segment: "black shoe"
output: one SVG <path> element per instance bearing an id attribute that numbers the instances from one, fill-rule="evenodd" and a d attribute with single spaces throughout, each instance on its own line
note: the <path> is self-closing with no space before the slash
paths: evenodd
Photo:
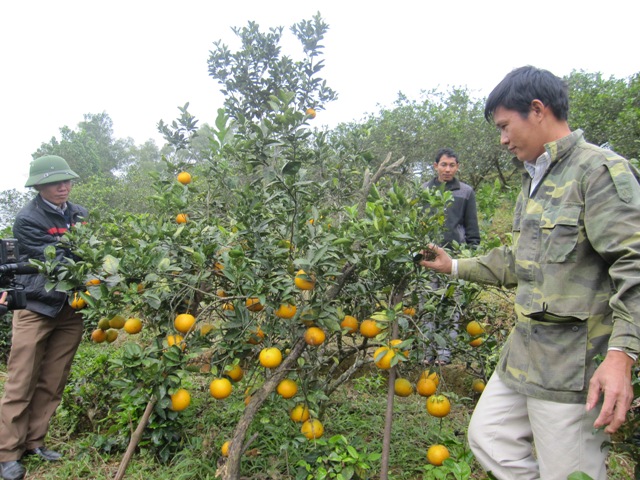
<path id="1" fill-rule="evenodd" d="M 62 454 L 52 450 L 45 448 L 47 447 L 41 446 L 43 447 L 38 447 L 34 449 L 30 449 L 25 452 L 25 455 L 37 455 L 42 459 L 48 461 L 57 461 L 62 458 Z"/>
<path id="2" fill-rule="evenodd" d="M 19 461 L 15 461 L 0 462 L 0 475 L 3 480 L 22 480 L 24 477 L 26 471 Z"/>

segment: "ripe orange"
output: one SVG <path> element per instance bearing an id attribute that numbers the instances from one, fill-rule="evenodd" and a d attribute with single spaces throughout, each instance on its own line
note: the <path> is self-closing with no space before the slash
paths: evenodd
<path id="1" fill-rule="evenodd" d="M 469 344 L 473 347 L 478 347 L 484 343 L 484 338 L 482 337 L 477 337 L 469 342 Z"/>
<path id="2" fill-rule="evenodd" d="M 187 313 L 183 313 L 176 316 L 174 322 L 174 326 L 177 331 L 181 333 L 188 333 L 192 328 L 196 322 L 195 316 Z"/>
<path id="3" fill-rule="evenodd" d="M 450 402 L 446 396 L 442 395 L 432 395 L 427 399 L 426 406 L 427 410 L 429 414 L 435 417 L 441 418 L 447 416 L 450 412 L 451 407 Z"/>
<path id="4" fill-rule="evenodd" d="M 127 333 L 132 334 L 138 334 L 142 329 L 142 323 L 140 319 L 133 317 L 131 317 L 126 321 L 124 325 L 124 329 Z"/>
<path id="5" fill-rule="evenodd" d="M 290 419 L 296 423 L 300 423 L 304 422 L 309 419 L 310 414 L 309 410 L 307 406 L 303 404 L 299 404 L 291 409 L 290 414 Z"/>
<path id="6" fill-rule="evenodd" d="M 484 326 L 477 321 L 473 321 L 469 322 L 466 327 L 466 330 L 469 335 L 473 337 L 476 337 L 483 334 L 485 331 Z"/>
<path id="7" fill-rule="evenodd" d="M 434 394 L 437 390 L 437 386 L 433 380 L 429 378 L 422 378 L 417 381 L 416 389 L 418 394 L 425 397 L 428 397 Z"/>
<path id="8" fill-rule="evenodd" d="M 217 378 L 212 380 L 209 387 L 211 396 L 217 399 L 224 399 L 228 397 L 231 393 L 233 388 L 231 382 L 226 378 Z"/>
<path id="9" fill-rule="evenodd" d="M 185 345 L 183 341 L 185 339 L 180 335 L 176 334 L 174 335 L 169 335 L 166 337 L 167 343 L 169 347 L 170 347 L 174 345 L 180 346 L 184 351 Z"/>
<path id="10" fill-rule="evenodd" d="M 360 325 L 360 333 L 365 337 L 370 338 L 374 338 L 383 331 L 378 325 L 376 321 L 372 319 L 365 319 Z"/>
<path id="11" fill-rule="evenodd" d="M 295 381 L 290 379 L 284 379 L 277 385 L 277 393 L 286 399 L 292 398 L 296 394 L 298 389 L 297 385 Z"/>
<path id="12" fill-rule="evenodd" d="M 427 458 L 430 464 L 437 466 L 441 466 L 445 460 L 449 458 L 450 454 L 448 450 L 444 445 L 436 444 L 428 448 L 427 454 Z"/>
<path id="13" fill-rule="evenodd" d="M 261 343 L 265 335 L 264 333 L 259 326 L 256 330 L 251 332 L 249 339 L 248 338 L 247 343 L 254 345 Z"/>
<path id="14" fill-rule="evenodd" d="M 110 328 L 117 329 L 121 329 L 125 326 L 126 320 L 123 316 L 119 315 L 115 315 L 114 317 L 109 320 L 109 324 Z"/>
<path id="15" fill-rule="evenodd" d="M 228 296 L 224 289 L 217 289 L 216 294 L 218 297 L 225 298 Z"/>
<path id="16" fill-rule="evenodd" d="M 340 325 L 343 330 L 347 330 L 346 334 L 352 334 L 358 331 L 359 324 L 357 319 L 354 317 L 346 314 Z"/>
<path id="17" fill-rule="evenodd" d="M 111 343 L 115 341 L 117 339 L 118 335 L 118 330 L 109 328 L 106 332 L 106 341 L 107 343 Z"/>
<path id="18" fill-rule="evenodd" d="M 243 370 L 239 364 L 235 364 L 229 369 L 225 371 L 225 374 L 235 382 L 239 381 L 243 378 L 244 374 Z"/>
<path id="19" fill-rule="evenodd" d="M 312 290 L 315 285 L 315 279 L 311 276 L 307 274 L 304 270 L 299 270 L 296 275 L 294 279 L 294 283 L 296 287 L 302 290 Z"/>
<path id="20" fill-rule="evenodd" d="M 297 311 L 297 307 L 295 305 L 287 304 L 281 304 L 277 310 L 273 313 L 278 317 L 284 319 L 290 319 L 294 317 Z"/>
<path id="21" fill-rule="evenodd" d="M 188 215 L 184 213 L 179 213 L 176 217 L 176 222 L 179 224 L 183 224 L 187 223 L 188 217 Z"/>
<path id="22" fill-rule="evenodd" d="M 301 427 L 301 433 L 309 439 L 315 439 L 319 438 L 323 435 L 324 431 L 323 425 L 319 420 L 315 419 L 309 419 L 304 422 Z"/>
<path id="23" fill-rule="evenodd" d="M 415 316 L 416 312 L 416 309 L 413 307 L 404 307 L 403 309 L 403 313 L 409 316 Z"/>
<path id="24" fill-rule="evenodd" d="M 403 342 L 403 340 L 399 339 L 394 339 L 390 341 L 390 347 L 391 347 L 396 351 L 398 351 L 397 347 L 396 349 L 395 347 Z M 409 358 L 409 350 L 405 350 L 401 353 L 406 357 Z M 404 359 L 405 358 L 399 357 L 399 361 L 403 361 Z"/>
<path id="25" fill-rule="evenodd" d="M 222 456 L 227 457 L 229 453 L 229 449 L 231 444 L 230 441 L 225 441 L 221 447 L 221 454 Z"/>
<path id="26" fill-rule="evenodd" d="M 258 312 L 264 309 L 264 307 L 260 302 L 259 298 L 255 297 L 251 297 L 246 299 L 245 304 L 248 310 L 254 312 Z"/>
<path id="27" fill-rule="evenodd" d="M 323 330 L 317 327 L 311 327 L 306 330 L 304 335 L 304 339 L 307 344 L 311 346 L 316 346 L 322 344 L 325 340 L 326 336 Z"/>
<path id="28" fill-rule="evenodd" d="M 86 283 L 86 285 L 90 286 L 93 285 L 98 285 L 102 282 L 97 278 L 91 278 L 93 279 L 89 279 Z"/>
<path id="29" fill-rule="evenodd" d="M 92 341 L 96 343 L 101 343 L 105 341 L 106 339 L 106 333 L 103 329 L 97 328 L 92 332 L 91 337 Z"/>
<path id="30" fill-rule="evenodd" d="M 282 360 L 282 353 L 278 348 L 274 347 L 268 347 L 261 350 L 259 356 L 259 360 L 261 365 L 267 368 L 275 368 L 281 364 Z"/>
<path id="31" fill-rule="evenodd" d="M 477 378 L 473 380 L 472 385 L 472 390 L 477 393 L 482 393 L 484 390 L 486 385 L 485 384 L 484 380 L 480 379 L 481 378 Z"/>
<path id="32" fill-rule="evenodd" d="M 187 172 L 183 171 L 178 174 L 177 177 L 178 182 L 179 182 L 184 185 L 190 184 L 192 179 L 191 175 Z"/>
<path id="33" fill-rule="evenodd" d="M 71 307 L 76 310 L 79 310 L 86 307 L 86 302 L 77 292 L 73 294 L 73 298 L 70 303 Z"/>
<path id="34" fill-rule="evenodd" d="M 401 397 L 406 397 L 410 396 L 413 392 L 413 388 L 411 384 L 407 379 L 403 378 L 396 378 L 394 386 L 394 390 L 395 394 Z"/>
<path id="35" fill-rule="evenodd" d="M 190 405 L 191 399 L 190 393 L 184 388 L 181 388 L 169 397 L 171 397 L 171 409 L 175 411 L 182 411 L 186 409 Z"/>
<path id="36" fill-rule="evenodd" d="M 307 117 L 308 116 L 312 119 L 314 119 L 316 116 L 316 110 L 312 108 L 308 108 L 305 113 L 306 113 Z"/>
<path id="37" fill-rule="evenodd" d="M 233 303 L 229 302 L 224 302 L 222 305 L 222 309 L 225 311 L 235 311 L 235 307 L 234 307 Z"/>
<path id="38" fill-rule="evenodd" d="M 376 366 L 381 369 L 387 370 L 391 368 L 391 361 L 396 355 L 395 351 L 386 346 L 381 346 L 375 350 L 373 358 Z"/>
<path id="39" fill-rule="evenodd" d="M 436 371 L 424 370 L 420 376 L 421 380 L 423 378 L 427 378 L 432 380 L 435 384 L 437 387 L 439 384 L 439 377 Z"/>
<path id="40" fill-rule="evenodd" d="M 207 323 L 208 324 L 203 324 L 200 328 L 200 334 L 201 336 L 205 336 L 209 333 L 215 329 L 215 326 Z"/>

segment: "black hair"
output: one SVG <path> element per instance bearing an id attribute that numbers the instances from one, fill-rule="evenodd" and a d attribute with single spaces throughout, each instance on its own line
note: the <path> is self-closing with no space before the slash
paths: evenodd
<path id="1" fill-rule="evenodd" d="M 567 120 L 569 111 L 568 92 L 568 87 L 565 81 L 548 71 L 531 66 L 525 66 L 513 70 L 505 76 L 503 80 L 492 90 L 486 101 L 484 113 L 486 121 L 491 121 L 494 112 L 499 107 L 519 112 L 524 119 L 528 116 L 533 100 L 538 99 L 547 107 L 549 107 L 558 120 Z"/>
<path id="2" fill-rule="evenodd" d="M 451 148 L 441 148 L 436 154 L 435 159 L 435 163 L 438 164 L 442 156 L 445 156 L 453 158 L 456 160 L 456 163 L 459 163 L 458 156 Z"/>

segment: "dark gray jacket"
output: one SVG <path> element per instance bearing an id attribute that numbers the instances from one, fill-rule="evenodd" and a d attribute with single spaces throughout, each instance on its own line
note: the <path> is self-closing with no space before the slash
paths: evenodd
<path id="1" fill-rule="evenodd" d="M 68 229 L 68 225 L 72 226 L 88 216 L 87 210 L 80 206 L 67 202 L 66 217 L 56 211 L 43 201 L 40 195 L 37 196 L 22 208 L 16 217 L 13 228 L 13 235 L 17 240 L 21 256 L 20 261 L 25 262 L 31 259 L 44 260 L 44 251 L 47 246 L 54 245 L 57 249 L 57 258 L 62 261 L 64 257 L 73 258 L 73 254 L 59 246 L 60 239 Z M 34 275 L 16 275 L 16 282 L 24 286 L 27 300 L 27 305 L 26 309 L 49 317 L 54 318 L 62 309 L 67 299 L 67 293 L 53 290 L 47 292 L 44 287 L 47 280 L 42 274 Z"/>
<path id="2" fill-rule="evenodd" d="M 453 196 L 453 202 L 446 208 L 445 217 L 444 246 L 450 245 L 454 240 L 461 244 L 468 244 L 476 247 L 480 242 L 480 235 L 477 216 L 477 211 L 475 193 L 471 186 L 455 178 L 444 185 L 444 189 L 450 191 Z M 422 186 L 425 188 L 443 188 L 442 183 L 436 178 L 434 178 Z"/>

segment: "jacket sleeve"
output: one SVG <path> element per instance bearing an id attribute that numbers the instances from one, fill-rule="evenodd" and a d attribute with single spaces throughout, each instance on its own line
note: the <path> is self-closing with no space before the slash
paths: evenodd
<path id="1" fill-rule="evenodd" d="M 480 245 L 480 235 L 478 221 L 475 192 L 471 190 L 465 210 L 465 240 L 467 244 L 475 246 Z"/>
<path id="2" fill-rule="evenodd" d="M 640 277 L 638 273 L 640 266 L 640 201 L 640 185 L 624 162 L 609 161 L 605 168 L 597 169 L 584 180 L 585 204 L 585 230 L 592 247 L 610 265 L 609 272 L 613 287 L 609 303 L 613 313 L 613 330 L 609 342 L 609 346 L 640 353 Z"/>
<path id="3" fill-rule="evenodd" d="M 58 237 L 47 231 L 45 226 L 28 215 L 17 217 L 14 224 L 13 233 L 18 242 L 21 256 L 23 260 L 30 259 L 45 260 L 44 253 L 45 248 L 50 245 L 57 245 L 58 241 Z M 60 261 L 64 261 L 64 256 L 67 256 L 67 252 L 63 248 L 56 247 L 56 259 Z"/>
<path id="4" fill-rule="evenodd" d="M 483 256 L 470 258 L 458 259 L 458 277 L 465 280 L 494 285 L 509 288 L 513 288 L 517 286 L 517 279 L 515 273 L 515 259 L 511 247 L 504 246 L 493 249 Z"/>

